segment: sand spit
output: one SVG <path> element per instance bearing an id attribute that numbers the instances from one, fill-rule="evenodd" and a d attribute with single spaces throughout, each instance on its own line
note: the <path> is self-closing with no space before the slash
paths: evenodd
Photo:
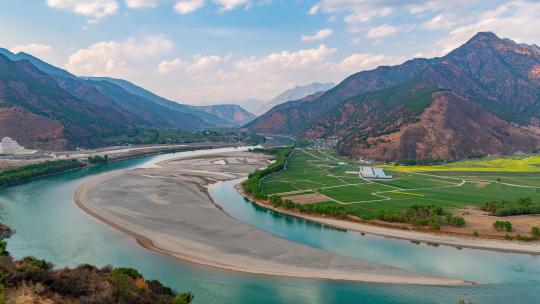
<path id="1" fill-rule="evenodd" d="M 230 217 L 214 205 L 205 188 L 210 183 L 241 176 L 268 164 L 268 156 L 244 152 L 232 152 L 158 162 L 159 168 L 139 169 L 114 172 L 99 176 L 77 188 L 75 200 L 80 207 L 90 214 L 112 226 L 134 237 L 145 247 L 183 260 L 227 270 L 251 273 L 293 277 L 314 278 L 397 284 L 447 285 L 471 284 L 461 280 L 441 278 L 434 275 L 416 272 L 361 260 L 317 249 L 276 237 Z"/>

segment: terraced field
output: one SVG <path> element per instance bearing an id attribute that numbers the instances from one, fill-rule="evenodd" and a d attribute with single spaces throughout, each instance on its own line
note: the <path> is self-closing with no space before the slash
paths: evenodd
<path id="1" fill-rule="evenodd" d="M 540 201 L 540 156 L 515 157 L 491 159 L 474 160 L 434 166 L 384 166 L 387 174 L 393 175 L 394 179 L 386 181 L 380 180 L 366 180 L 358 176 L 359 164 L 340 157 L 330 150 L 296 149 L 289 159 L 285 170 L 272 175 L 262 181 L 263 192 L 268 195 L 291 196 L 302 194 L 317 194 L 321 201 L 317 204 L 331 205 L 338 204 L 345 207 L 350 213 L 365 219 L 374 218 L 382 210 L 396 210 L 405 209 L 414 204 L 434 204 L 450 210 L 462 206 L 478 206 L 489 200 L 505 200 L 514 201 L 522 197 L 531 197 L 535 203 Z"/>

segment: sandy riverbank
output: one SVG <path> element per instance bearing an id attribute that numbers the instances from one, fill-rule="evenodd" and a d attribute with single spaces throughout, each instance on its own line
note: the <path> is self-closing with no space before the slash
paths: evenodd
<path id="1" fill-rule="evenodd" d="M 456 247 L 514 253 L 519 253 L 540 255 L 540 244 L 536 243 L 531 243 L 493 239 L 486 239 L 456 236 L 422 232 L 410 230 L 391 228 L 361 223 L 348 220 L 344 220 L 307 214 L 289 210 L 282 208 L 276 208 L 265 202 L 253 200 L 253 198 L 246 195 L 241 189 L 241 187 L 237 186 L 238 191 L 243 195 L 249 198 L 260 206 L 274 211 L 315 222 L 332 227 L 347 230 L 387 237 L 432 244 L 446 245 Z"/>
<path id="2" fill-rule="evenodd" d="M 464 281 L 437 277 L 433 275 L 406 270 L 352 258 L 310 247 L 279 238 L 234 219 L 217 208 L 208 195 L 205 186 L 214 182 L 244 176 L 257 168 L 268 164 L 268 157 L 260 154 L 240 152 L 232 152 L 165 161 L 158 163 L 161 167 L 114 172 L 97 177 L 82 185 L 77 189 L 75 198 L 78 205 L 93 216 L 134 237 L 145 247 L 184 260 L 223 269 L 250 273 L 309 278 L 316 278 L 398 284 L 453 285 L 469 284 Z"/>

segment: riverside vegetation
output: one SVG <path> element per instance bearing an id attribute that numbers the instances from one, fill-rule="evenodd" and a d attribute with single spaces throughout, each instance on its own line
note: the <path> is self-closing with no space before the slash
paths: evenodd
<path id="1" fill-rule="evenodd" d="M 61 172 L 72 169 L 83 167 L 84 165 L 77 160 L 72 159 L 68 160 L 62 160 L 43 162 L 43 163 L 27 165 L 12 169 L 8 169 L 0 172 L 0 188 L 15 184 L 21 183 L 33 179 L 44 176 Z"/>

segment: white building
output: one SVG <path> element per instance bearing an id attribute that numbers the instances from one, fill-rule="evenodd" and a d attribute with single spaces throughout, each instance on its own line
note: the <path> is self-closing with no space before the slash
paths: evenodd
<path id="1" fill-rule="evenodd" d="M 31 154 L 37 152 L 33 150 L 28 150 L 21 146 L 15 141 L 9 137 L 4 137 L 0 142 L 0 154 L 7 155 L 14 155 Z"/>
<path id="2" fill-rule="evenodd" d="M 359 171 L 360 177 L 368 179 L 391 179 L 394 178 L 390 175 L 386 175 L 383 169 L 379 168 L 368 167 L 362 166 Z"/>

